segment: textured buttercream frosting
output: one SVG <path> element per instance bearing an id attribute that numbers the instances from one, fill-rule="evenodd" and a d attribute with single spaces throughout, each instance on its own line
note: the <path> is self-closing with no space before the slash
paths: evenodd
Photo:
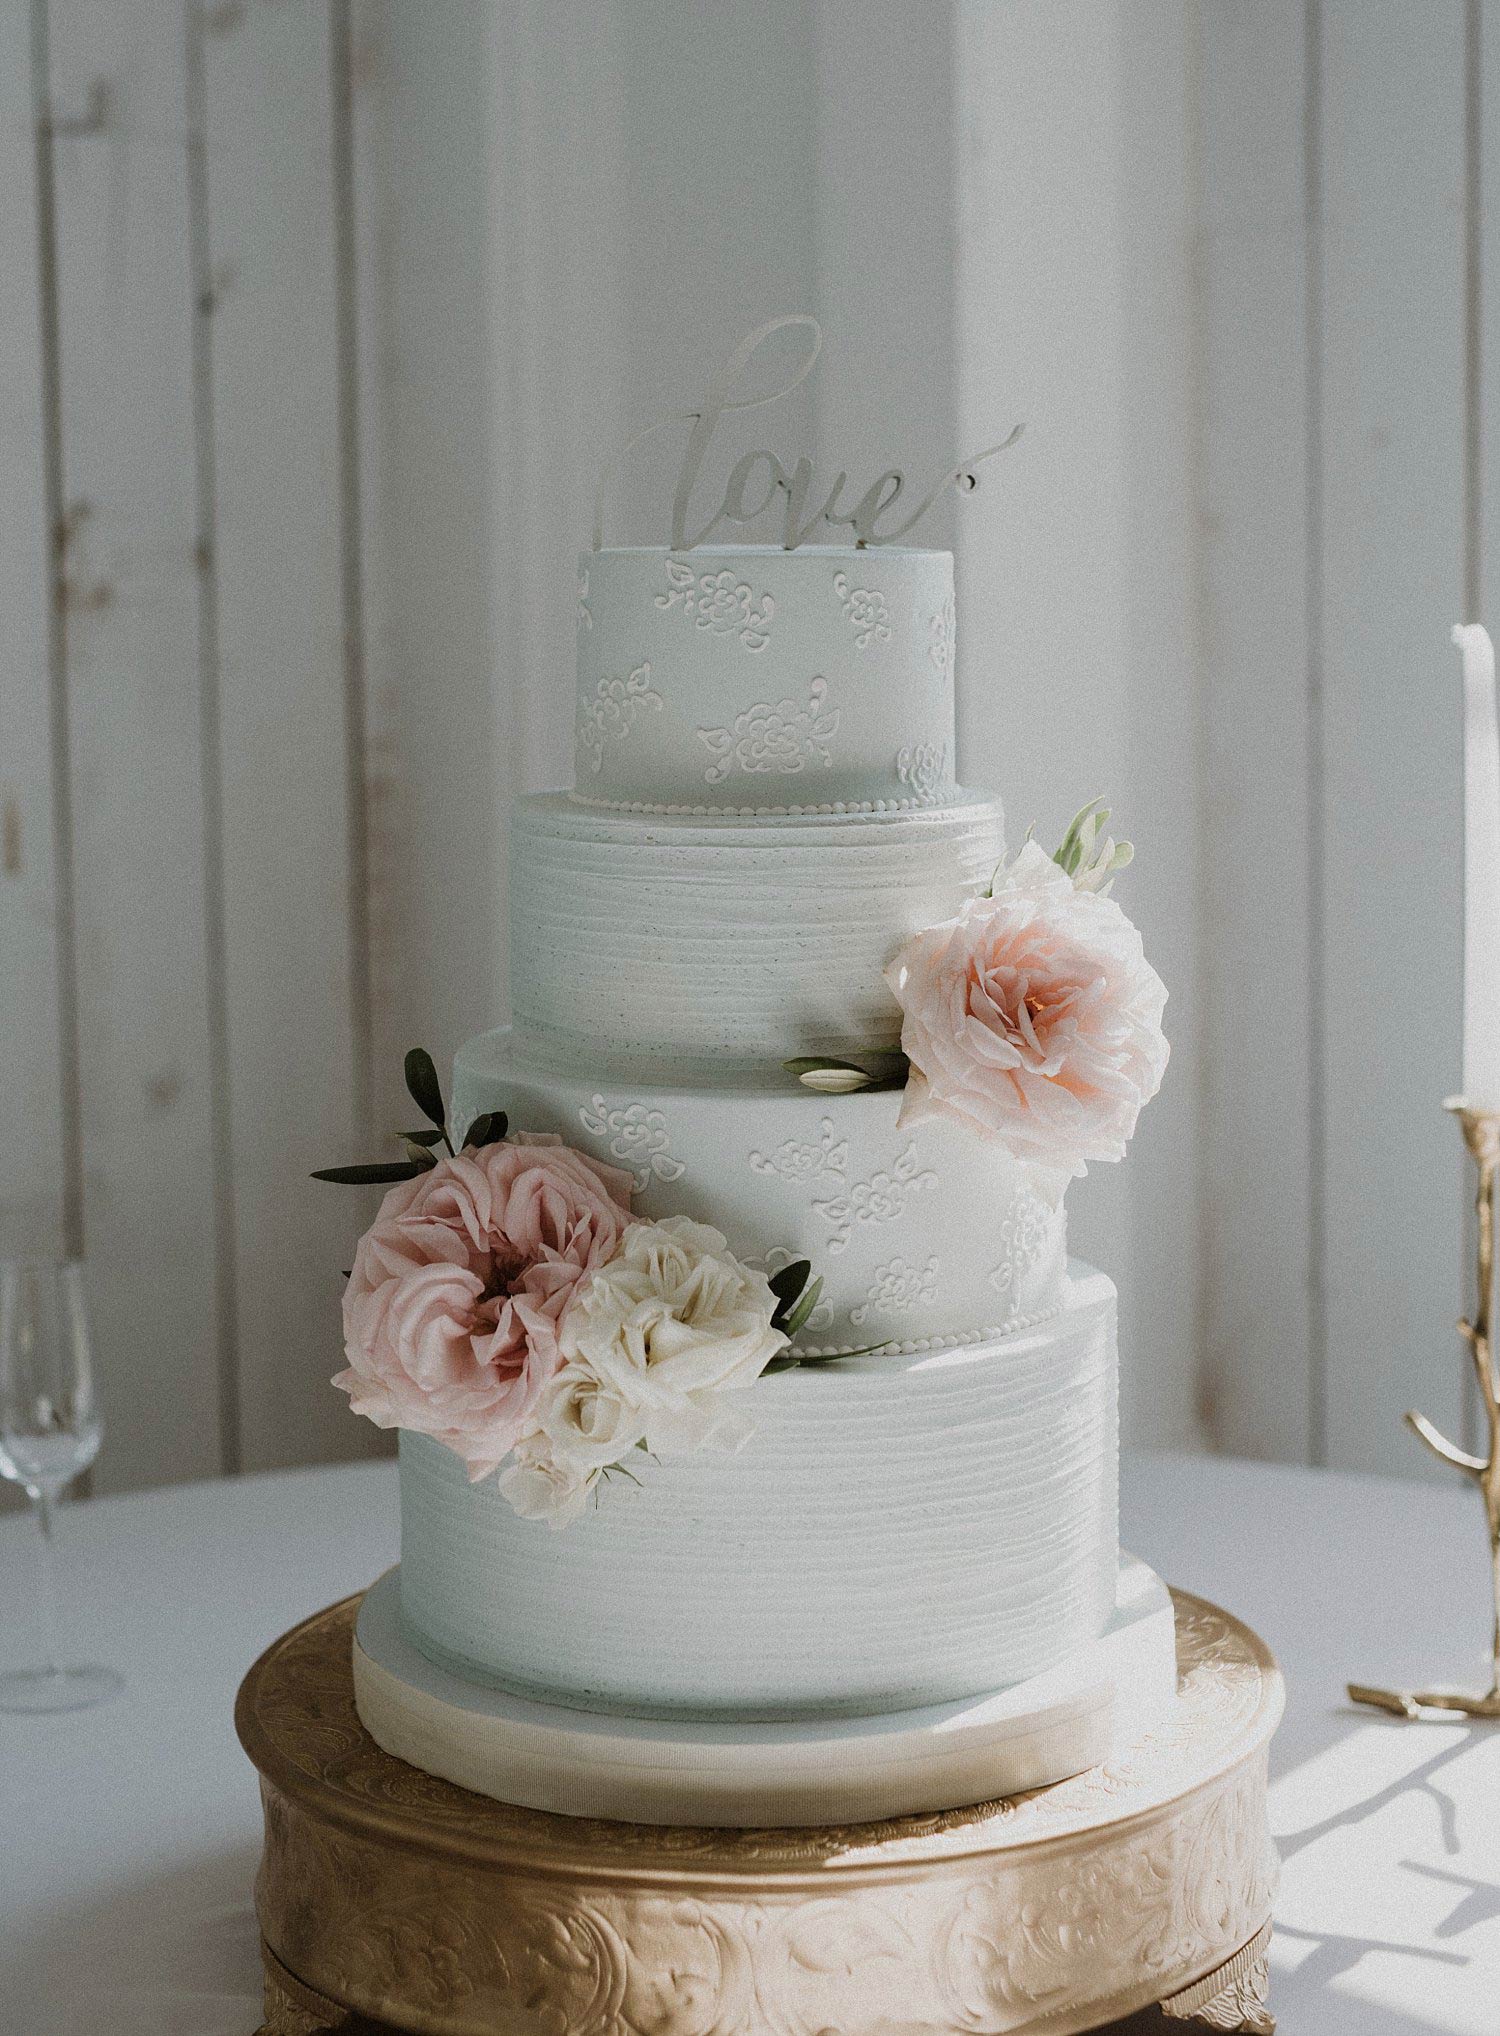
<path id="1" fill-rule="evenodd" d="M 802 807 L 911 807 L 946 797 L 953 783 L 955 637 L 951 556 L 943 552 L 890 548 L 704 546 L 690 553 L 624 548 L 582 554 L 579 563 L 576 797 L 607 805 L 726 810 Z"/>
<path id="2" fill-rule="evenodd" d="M 705 1452 L 660 1464 L 642 1459 L 635 1484 L 617 1478 L 584 1517 L 561 1533 L 516 1516 L 493 1480 L 471 1486 L 459 1460 L 431 1438 L 402 1435 L 402 1618 L 407 1635 L 432 1660 L 466 1675 L 580 1707 L 659 1716 L 777 1718 L 894 1711 L 990 1691 L 1039 1671 L 1099 1633 L 1110 1613 L 1116 1582 L 1116 1404 L 1114 1288 L 1102 1275 L 1081 1272 L 1052 1322 L 987 1344 L 908 1359 L 874 1356 L 778 1374 L 751 1388 L 757 1432 L 737 1456 Z"/>
<path id="3" fill-rule="evenodd" d="M 747 1071 L 777 1070 L 788 1056 L 895 1046 L 901 1013 L 881 974 L 908 933 L 952 915 L 964 899 L 987 888 L 1003 852 L 1003 813 L 998 799 L 958 793 L 951 804 L 905 813 L 760 818 L 636 816 L 585 809 L 557 794 L 526 798 L 516 806 L 511 841 L 511 978 L 514 1019 L 533 1057 L 555 1067 L 713 1081 Z"/>

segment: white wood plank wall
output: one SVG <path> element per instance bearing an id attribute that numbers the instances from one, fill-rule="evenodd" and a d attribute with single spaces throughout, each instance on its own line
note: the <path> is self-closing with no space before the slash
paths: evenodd
<path id="1" fill-rule="evenodd" d="M 1398 1417 L 1410 1402 L 1458 1422 L 1463 1172 L 1439 1102 L 1458 1079 L 1458 712 L 1448 624 L 1494 599 L 1500 420 L 1500 0 L 953 0 L 772 0 L 750 11 L 685 0 L 294 0 L 20 0 L 0 16 L 0 600 L 0 1244 L 82 1249 L 90 1262 L 109 1432 L 100 1489 L 357 1454 L 385 1446 L 335 1395 L 339 1277 L 370 1202 L 307 1182 L 312 1165 L 365 1154 L 400 1122 L 399 1051 L 421 1038 L 439 1055 L 502 1014 L 505 804 L 566 772 L 572 566 L 600 456 L 664 410 L 756 319 L 812 305 L 830 325 L 824 368 L 766 435 L 858 471 L 885 452 L 922 469 L 1024 415 L 1025 452 L 951 522 L 964 586 L 963 767 L 1050 832 L 1071 800 L 1107 785 L 1144 850 L 1129 893 L 1171 985 L 1176 1061 L 1128 1167 L 1082 1184 L 1075 1232 L 1124 1287 L 1128 1434 L 1421 1474 Z M 617 536 L 652 535 L 645 469 L 610 504 Z"/>
<path id="2" fill-rule="evenodd" d="M 1122 1167 L 1097 1166 L 1068 1193 L 1070 1245 L 1113 1275 L 1120 1289 L 1121 1429 L 1129 1441 L 1201 1444 L 1197 1384 L 1202 1277 L 1198 1213 L 1209 1162 L 1199 1140 L 1198 750 L 1194 558 L 1190 11 L 1177 0 L 1041 0 L 1000 8 L 975 0 L 958 11 L 957 443 L 980 446 L 1020 418 L 1027 435 L 956 516 L 961 608 L 957 671 L 962 765 L 967 781 L 1001 788 L 1013 843 L 1033 824 L 1047 842 L 1089 796 L 1103 793 L 1140 852 L 1119 890 L 1170 990 L 1171 1069 Z"/>
<path id="3" fill-rule="evenodd" d="M 1500 294 L 1500 18 L 1490 0 L 1269 0 L 1204 0 L 1201 22 L 1204 673 L 1209 737 L 1203 853 L 1210 933 L 1204 944 L 1210 1033 L 1205 1101 L 1206 1411 L 1219 1446 L 1256 1454 L 1440 1476 L 1399 1425 L 1415 1403 L 1452 1431 L 1462 1422 L 1462 1364 L 1452 1325 L 1464 1296 L 1464 1169 L 1441 1100 L 1459 1085 L 1461 784 L 1458 678 L 1448 626 L 1470 617 L 1494 624 L 1495 430 Z"/>
<path id="4" fill-rule="evenodd" d="M 352 31 L 347 0 L 303 7 L 138 0 L 41 0 L 5 11 L 0 134 L 11 194 L 0 241 L 5 590 L 3 806 L 6 1078 L 0 1089 L 0 1212 L 6 1241 L 85 1253 L 108 1428 L 96 1489 L 363 1453 L 383 1445 L 327 1388 L 338 1359 L 338 1277 L 366 1209 L 307 1180 L 310 1167 L 360 1151 L 375 1134 L 368 747 L 361 598 Z"/>

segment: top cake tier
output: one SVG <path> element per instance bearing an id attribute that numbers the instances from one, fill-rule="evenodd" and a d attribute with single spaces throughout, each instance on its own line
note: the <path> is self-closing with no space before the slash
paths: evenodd
<path id="1" fill-rule="evenodd" d="M 661 548 L 616 548 L 580 555 L 575 798 L 588 804 L 648 812 L 765 814 L 898 811 L 942 802 L 953 789 L 955 621 L 951 554 L 907 549 L 705 547 L 678 555 Z"/>

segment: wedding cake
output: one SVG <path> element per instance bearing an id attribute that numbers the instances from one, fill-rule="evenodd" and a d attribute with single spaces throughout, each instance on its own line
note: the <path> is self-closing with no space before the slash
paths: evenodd
<path id="1" fill-rule="evenodd" d="M 877 545 L 703 545 L 587 551 L 578 569 L 575 788 L 518 802 L 509 853 L 512 1024 L 460 1049 L 447 1107 L 425 1055 L 408 1059 L 411 1091 L 432 1121 L 394 1167 L 335 1173 L 396 1183 L 358 1253 L 344 1308 L 353 1407 L 400 1432 L 401 1564 L 366 1600 L 355 1657 L 360 1715 L 382 1746 L 451 1779 L 532 1806 L 684 1822 L 788 1822 L 949 1806 L 1078 1771 L 1171 1702 L 1171 1608 L 1157 1580 L 1117 1548 L 1116 1295 L 1107 1276 L 1066 1260 L 1064 1189 L 1091 1161 L 1117 1158 L 1165 1067 L 1161 987 L 1108 884 L 1125 859 L 1087 808 L 1055 858 L 1030 840 L 1008 861 L 999 800 L 955 783 L 953 560 L 946 552 Z"/>

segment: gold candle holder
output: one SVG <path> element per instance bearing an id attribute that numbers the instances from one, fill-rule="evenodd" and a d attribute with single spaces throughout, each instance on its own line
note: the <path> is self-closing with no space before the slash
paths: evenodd
<path id="1" fill-rule="evenodd" d="M 1490 1687 L 1480 1694 L 1442 1688 L 1410 1692 L 1347 1684 L 1349 1699 L 1412 1721 L 1432 1712 L 1500 1719 L 1500 1381 L 1491 1342 L 1491 1306 L 1494 1276 L 1494 1190 L 1500 1163 L 1500 1111 L 1477 1108 L 1461 1097 L 1453 1097 L 1443 1105 L 1459 1119 L 1465 1143 L 1477 1169 L 1476 1208 L 1477 1292 L 1473 1318 L 1457 1325 L 1471 1357 L 1486 1421 L 1489 1450 L 1479 1457 L 1455 1446 L 1423 1415 L 1409 1410 L 1404 1417 L 1410 1428 L 1432 1453 L 1475 1483 L 1483 1502 L 1489 1537 L 1493 1619 Z"/>

